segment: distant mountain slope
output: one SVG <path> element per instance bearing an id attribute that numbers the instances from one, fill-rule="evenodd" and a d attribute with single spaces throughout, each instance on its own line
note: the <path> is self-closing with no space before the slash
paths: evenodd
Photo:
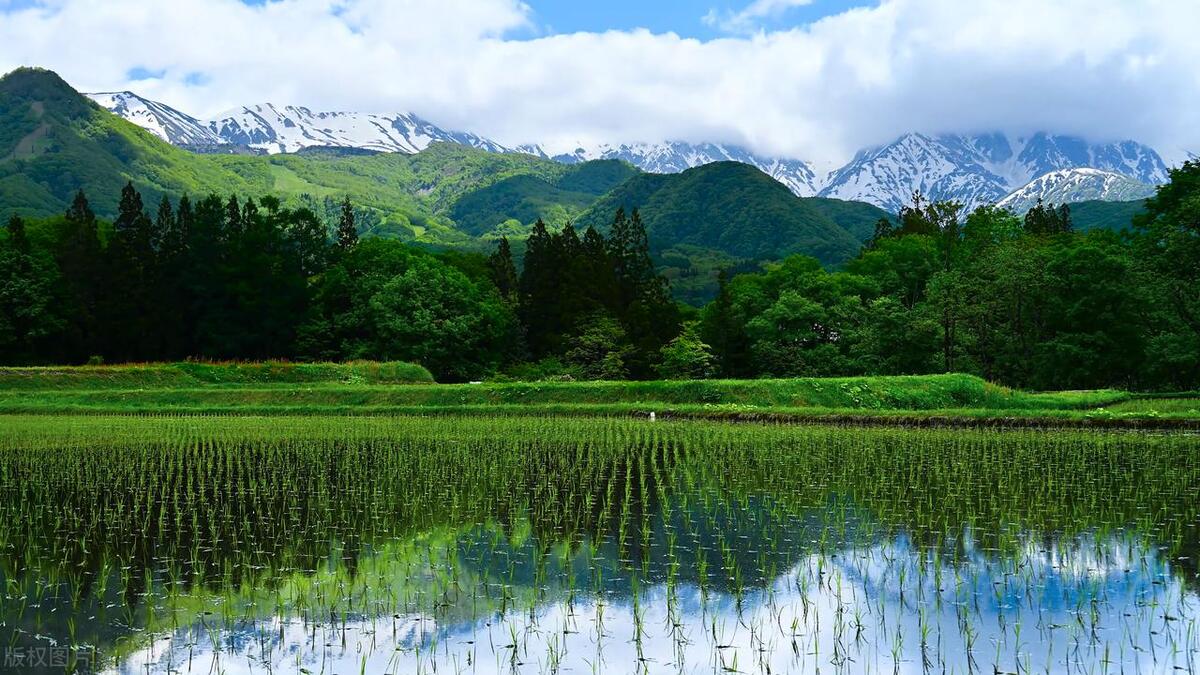
<path id="1" fill-rule="evenodd" d="M 164 141 L 181 146 L 208 146 L 224 144 L 225 141 L 202 121 L 166 105 L 146 99 L 128 91 L 90 94 L 90 98 L 109 111 L 149 131 Z"/>
<path id="2" fill-rule="evenodd" d="M 437 142 L 449 142 L 494 152 L 507 152 L 506 148 L 492 141 L 469 133 L 448 131 L 411 114 L 382 115 L 348 112 L 315 112 L 305 107 L 281 106 L 266 103 L 241 108 L 224 114 L 208 124 L 213 133 L 228 143 L 263 149 L 269 153 L 294 152 L 302 148 L 315 146 L 350 147 L 387 152 L 416 153 Z"/>
<path id="3" fill-rule="evenodd" d="M 832 204 L 798 198 L 781 184 L 754 167 L 738 162 L 721 162 L 706 165 L 671 175 L 647 174 L 635 177 L 602 198 L 578 219 L 577 227 L 607 228 L 617 208 L 639 209 L 646 225 L 653 249 L 659 250 L 678 245 L 690 245 L 742 258 L 777 259 L 799 251 L 812 256 L 829 265 L 843 262 L 858 252 L 862 241 L 831 217 Z"/>
<path id="4" fill-rule="evenodd" d="M 363 221 L 374 233 L 434 243 L 465 243 L 472 237 L 458 229 L 448 213 L 457 200 L 467 193 L 517 175 L 529 175 L 556 182 L 571 173 L 581 181 L 603 181 L 595 177 L 612 168 L 573 167 L 523 154 L 499 154 L 450 143 L 434 143 L 417 155 L 385 154 L 346 156 L 323 152 L 265 157 L 192 154 L 168 144 L 155 135 L 108 112 L 75 91 L 51 71 L 21 69 L 0 78 L 0 219 L 14 212 L 36 217 L 62 213 L 77 189 L 85 189 L 100 215 L 113 216 L 120 189 L 130 179 L 152 205 L 163 195 L 237 194 L 244 197 L 272 194 L 288 201 L 319 206 L 348 195 L 364 213 Z"/>
<path id="5" fill-rule="evenodd" d="M 520 150 L 566 163 L 572 163 L 600 159 L 613 159 L 625 161 L 645 171 L 653 173 L 679 173 L 688 169 L 716 162 L 735 161 L 753 166 L 782 183 L 798 196 L 814 196 L 819 186 L 819 179 L 812 166 L 802 160 L 762 157 L 738 146 L 708 143 L 665 142 L 612 145 L 604 144 L 588 147 L 580 147 L 570 152 L 549 155 L 539 146 L 523 146 Z"/>
<path id="6" fill-rule="evenodd" d="M 601 196 L 639 173 L 635 168 L 628 164 L 614 160 L 598 160 L 570 167 L 561 177 L 552 181 L 529 175 L 514 176 L 465 194 L 456 201 L 449 214 L 461 230 L 474 236 L 481 236 L 510 221 L 515 221 L 520 225 L 529 225 L 541 218 L 552 227 L 561 227 L 587 209 Z"/>
<path id="7" fill-rule="evenodd" d="M 846 166 L 832 174 L 819 195 L 873 203 L 893 212 L 911 201 L 912 192 L 919 191 L 933 200 L 952 199 L 961 202 L 970 210 L 980 205 L 998 201 L 1035 178 L 1054 171 L 1086 167 L 1122 175 L 1148 185 L 1166 182 L 1166 166 L 1154 149 L 1130 141 L 1093 145 L 1074 137 L 1039 133 L 1026 138 L 1012 138 L 999 133 L 972 136 L 958 135 L 929 136 L 909 133 L 890 144 L 861 152 Z"/>
<path id="8" fill-rule="evenodd" d="M 262 194 L 271 188 L 270 173 L 266 166 L 248 167 L 243 171 L 235 171 L 166 144 L 143 129 L 110 114 L 83 97 L 52 72 L 33 69 L 20 69 L 0 79 L 0 217 L 18 211 L 31 215 L 62 213 L 75 191 L 83 188 L 112 205 L 97 203 L 99 213 L 114 212 L 120 188 L 131 178 L 151 201 L 166 193 L 197 192 L 210 187 L 228 192 Z"/>
<path id="9" fill-rule="evenodd" d="M 763 156 L 736 145 L 677 142 L 582 145 L 566 152 L 552 151 L 533 143 L 512 148 L 472 133 L 448 130 L 408 113 L 374 114 L 351 112 L 317 112 L 305 107 L 264 104 L 242 107 L 211 121 L 200 121 L 170 107 L 124 92 L 92 96 L 105 107 L 176 145 L 203 152 L 232 152 L 239 148 L 271 153 L 290 153 L 316 147 L 354 148 L 382 152 L 416 153 L 436 142 L 453 143 L 497 153 L 522 153 L 570 164 L 599 159 L 619 159 L 651 173 L 677 173 L 713 162 L 734 161 L 757 167 L 801 197 L 816 196 L 871 203 L 894 213 L 910 201 L 915 190 L 930 198 L 956 200 L 971 210 L 980 205 L 994 203 L 1043 174 L 1069 169 L 1091 168 L 1124 176 L 1152 186 L 1166 181 L 1166 167 L 1155 150 L 1132 141 L 1090 143 L 1078 137 L 1048 133 L 1014 136 L 1001 133 L 928 135 L 911 132 L 883 146 L 862 150 L 846 165 L 821 177 L 808 162 L 791 158 Z"/>
<path id="10" fill-rule="evenodd" d="M 1088 231 L 1098 229 L 1104 229 L 1118 231 L 1131 228 L 1133 217 L 1145 212 L 1145 200 L 1140 200 L 1122 202 L 1106 201 L 1089 201 L 1069 204 L 1073 226 L 1078 231 Z"/>
<path id="11" fill-rule="evenodd" d="M 997 205 L 1022 216 L 1040 201 L 1049 204 L 1056 204 L 1092 201 L 1125 202 L 1144 199 L 1154 194 L 1154 187 L 1120 174 L 1088 168 L 1077 168 L 1051 172 L 1037 178 L 999 201 Z"/>

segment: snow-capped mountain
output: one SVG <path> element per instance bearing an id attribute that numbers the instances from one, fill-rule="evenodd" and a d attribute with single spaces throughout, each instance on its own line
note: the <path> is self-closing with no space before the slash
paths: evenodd
<path id="1" fill-rule="evenodd" d="M 315 112 L 303 107 L 263 104 L 243 107 L 221 115 L 215 120 L 203 121 L 167 106 L 127 92 L 87 94 L 99 105 L 171 143 L 182 147 L 214 149 L 220 146 L 234 146 L 264 151 L 268 153 L 294 152 L 313 146 L 363 149 L 384 152 L 417 153 L 437 141 L 456 143 L 495 152 L 509 152 L 504 146 L 473 134 L 446 130 L 410 114 L 383 115 L 339 112 Z"/>
<path id="2" fill-rule="evenodd" d="M 294 152 L 312 146 L 354 148 L 384 152 L 417 153 L 435 142 L 452 142 L 494 152 L 509 152 L 503 146 L 476 135 L 463 132 L 448 131 L 411 114 L 373 114 L 346 112 L 315 112 L 307 108 L 292 106 L 277 107 L 270 103 L 244 107 L 224 114 L 209 123 L 209 128 L 225 142 L 262 149 L 269 153 Z"/>
<path id="3" fill-rule="evenodd" d="M 1072 203 L 1086 201 L 1130 201 L 1148 198 L 1154 194 L 1156 187 L 1117 173 L 1088 168 L 1077 168 L 1051 172 L 1039 177 L 1000 200 L 997 204 L 1021 216 L 1036 205 L 1039 199 L 1048 204 Z"/>
<path id="4" fill-rule="evenodd" d="M 605 144 L 577 148 L 567 153 L 549 154 L 539 146 L 522 146 L 517 150 L 567 163 L 575 163 L 598 159 L 614 159 L 626 161 L 645 171 L 655 173 L 677 173 L 697 166 L 722 161 L 736 161 L 754 166 L 771 176 L 802 197 L 814 196 L 819 188 L 819 179 L 811 165 L 801 160 L 763 157 L 738 146 L 709 143 L 664 142 L 611 145 Z"/>
<path id="5" fill-rule="evenodd" d="M 1105 144 L 1090 144 L 1079 138 L 1041 133 L 1025 138 L 1011 138 L 1003 134 L 928 136 L 914 133 L 906 135 L 888 145 L 860 152 L 849 165 L 831 174 L 820 196 L 869 202 L 893 211 L 910 202 L 912 193 L 919 190 L 931 200 L 952 199 L 962 202 L 968 211 L 980 205 L 995 202 L 1039 176 L 1064 169 L 1092 168 L 1121 175 L 1148 185 L 1160 184 L 1167 180 L 1165 164 L 1152 148 L 1130 141 Z"/>
<path id="6" fill-rule="evenodd" d="M 186 146 L 204 146 L 224 144 L 225 142 L 204 122 L 164 104 L 149 100 L 128 91 L 87 94 L 89 97 L 103 107 L 123 118 L 146 129 L 160 138 L 175 145 Z"/>
<path id="7" fill-rule="evenodd" d="M 809 163 L 795 159 L 764 157 L 734 145 L 676 142 L 581 146 L 567 152 L 548 152 L 536 144 L 510 148 L 472 133 L 447 130 L 409 113 L 375 114 L 348 112 L 316 112 L 304 107 L 263 104 L 238 108 L 207 122 L 128 92 L 89 95 L 100 105 L 176 145 L 204 151 L 227 151 L 246 148 L 267 153 L 294 152 L 310 147 L 352 148 L 382 152 L 417 153 L 435 142 L 450 142 L 501 153 L 527 153 L 568 163 L 599 159 L 622 159 L 648 172 L 673 173 L 716 161 L 739 161 L 759 168 L 802 197 L 819 196 L 868 202 L 894 212 L 910 202 L 915 190 L 934 200 L 957 199 L 969 211 L 980 205 L 997 202 L 1038 178 L 1068 169 L 1088 168 L 1122 176 L 1145 185 L 1163 184 L 1168 178 L 1163 160 L 1152 148 L 1130 141 L 1095 145 L 1076 137 L 1041 133 L 1022 138 L 999 133 L 971 135 L 928 135 L 911 132 L 887 145 L 860 151 L 848 165 L 820 177 Z M 1132 184 L 1097 186 L 1095 177 L 1081 182 L 1081 173 L 1054 190 L 1045 183 L 1034 189 L 1056 194 L 1135 194 Z"/>

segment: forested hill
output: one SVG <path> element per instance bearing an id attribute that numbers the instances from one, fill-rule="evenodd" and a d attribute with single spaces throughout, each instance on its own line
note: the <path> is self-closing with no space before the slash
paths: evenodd
<path id="1" fill-rule="evenodd" d="M 415 155 L 394 154 L 348 155 L 344 153 L 311 153 L 265 157 L 234 155 L 199 155 L 171 146 L 146 131 L 100 108 L 50 71 L 25 68 L 0 78 L 0 219 L 15 214 L 38 217 L 62 214 L 79 188 L 93 195 L 117 194 L 128 180 L 152 203 L 164 196 L 234 194 L 248 196 L 275 195 L 293 206 L 307 206 L 332 220 L 338 203 L 347 195 L 355 203 L 364 233 L 442 245 L 470 244 L 478 236 L 515 219 L 526 228 L 540 217 L 557 226 L 581 213 L 593 200 L 637 172 L 632 166 L 612 161 L 592 162 L 571 166 L 528 155 L 491 153 L 451 143 L 438 143 Z M 486 197 L 462 201 L 466 195 L 521 176 L 517 190 L 508 182 L 506 205 Z M 102 202 L 100 216 L 110 218 L 116 215 L 109 202 Z"/>
<path id="2" fill-rule="evenodd" d="M 670 175 L 646 174 L 635 177 L 600 199 L 578 221 L 577 228 L 605 227 L 618 208 L 639 209 L 650 237 L 652 249 L 659 250 L 682 244 L 716 250 L 732 256 L 755 259 L 771 259 L 802 251 L 826 264 L 839 264 L 853 257 L 872 233 L 875 222 L 889 214 L 868 204 L 813 198 L 800 198 L 755 167 L 735 162 L 718 162 Z"/>

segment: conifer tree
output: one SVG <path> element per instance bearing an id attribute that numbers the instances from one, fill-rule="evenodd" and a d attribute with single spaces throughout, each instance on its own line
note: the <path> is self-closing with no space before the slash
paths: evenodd
<path id="1" fill-rule="evenodd" d="M 509 242 L 507 237 L 502 237 L 498 244 L 497 250 L 489 256 L 488 263 L 490 278 L 496 286 L 502 297 L 511 302 L 515 300 L 517 296 L 519 281 Z"/>
<path id="2" fill-rule="evenodd" d="M 8 235 L 8 241 L 15 251 L 27 256 L 30 252 L 30 246 L 26 230 L 26 225 L 23 219 L 17 215 L 13 215 L 8 222 L 6 227 Z"/>
<path id="3" fill-rule="evenodd" d="M 341 209 L 337 231 L 337 247 L 340 251 L 344 252 L 354 248 L 358 241 L 358 235 L 355 214 L 351 203 L 349 197 L 346 197 L 341 204 Z"/>
<path id="4" fill-rule="evenodd" d="M 711 346 L 720 374 L 724 377 L 741 377 L 749 373 L 749 344 L 744 328 L 744 322 L 738 317 L 729 285 L 729 272 L 723 268 L 718 275 L 718 293 L 715 299 L 705 308 L 701 325 L 701 338 Z"/>
<path id="5" fill-rule="evenodd" d="M 83 191 L 79 189 L 65 215 L 66 226 L 64 235 L 57 257 L 69 310 L 67 314 L 71 319 L 64 349 L 66 358 L 77 362 L 92 355 L 89 351 L 96 342 L 97 290 L 105 285 L 102 278 L 101 249 L 96 218 Z"/>
<path id="6" fill-rule="evenodd" d="M 518 313 L 526 329 L 528 346 L 535 358 L 540 358 L 555 351 L 561 344 L 561 327 L 558 323 L 556 296 L 560 279 L 556 241 L 540 218 L 535 224 L 527 241 L 523 272 L 521 276 Z"/>

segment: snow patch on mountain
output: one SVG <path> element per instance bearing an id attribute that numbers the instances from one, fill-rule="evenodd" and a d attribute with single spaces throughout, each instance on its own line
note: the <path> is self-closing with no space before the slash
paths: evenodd
<path id="1" fill-rule="evenodd" d="M 996 202 L 1037 177 L 1065 169 L 1091 168 L 1120 175 L 1147 185 L 1161 184 L 1167 180 L 1166 165 L 1153 149 L 1131 141 L 1103 144 L 1090 144 L 1076 137 L 1040 133 L 1027 137 L 1011 137 L 1002 133 L 932 136 L 910 133 L 887 145 L 860 152 L 847 166 L 831 174 L 820 196 L 870 202 L 893 212 L 911 201 L 912 194 L 917 191 L 932 200 L 955 200 L 963 204 L 968 212 L 981 205 Z"/>
<path id="2" fill-rule="evenodd" d="M 801 160 L 765 157 L 753 153 L 740 146 L 710 143 L 665 142 L 661 143 L 609 144 L 581 145 L 568 152 L 552 153 L 537 145 L 522 146 L 517 150 L 567 163 L 576 163 L 600 159 L 613 159 L 625 161 L 645 171 L 655 173 L 678 173 L 694 167 L 721 161 L 735 161 L 755 166 L 785 185 L 794 193 L 803 197 L 815 196 L 819 187 L 818 176 L 810 164 Z"/>
<path id="3" fill-rule="evenodd" d="M 997 205 L 1022 216 L 1035 206 L 1040 200 L 1047 204 L 1075 203 L 1085 201 L 1131 201 L 1148 198 L 1154 194 L 1155 187 L 1118 173 L 1089 168 L 1076 168 L 1051 172 L 1039 177 L 1000 200 Z"/>
<path id="4" fill-rule="evenodd" d="M 997 202 L 1038 178 L 1063 170 L 1088 168 L 1123 176 L 1148 186 L 1167 182 L 1167 169 L 1161 157 L 1152 148 L 1130 141 L 1096 144 L 1071 136 L 1040 133 L 1018 137 L 1002 133 L 929 135 L 911 132 L 888 144 L 859 152 L 847 165 L 820 176 L 811 163 L 795 159 L 762 156 L 736 145 L 678 142 L 617 144 L 580 144 L 567 152 L 549 151 L 538 145 L 507 147 L 476 134 L 447 130 L 409 113 L 377 114 L 346 112 L 317 112 L 299 106 L 277 106 L 267 103 L 239 108 L 204 122 L 172 108 L 128 92 L 90 94 L 100 105 L 174 144 L 200 151 L 250 150 L 271 153 L 291 153 L 315 146 L 413 154 L 436 142 L 455 143 L 498 153 L 526 153 L 571 164 L 596 159 L 622 159 L 647 172 L 676 173 L 715 161 L 736 161 L 755 166 L 803 197 L 819 196 L 868 202 L 894 212 L 910 202 L 916 190 L 932 200 L 957 200 L 969 211 L 978 206 Z M 1089 184 L 1079 188 L 1081 194 L 1103 188 Z"/>
<path id="5" fill-rule="evenodd" d="M 242 108 L 225 113 L 209 124 L 209 128 L 228 143 L 263 149 L 269 153 L 293 153 L 310 146 L 356 148 L 382 152 L 417 153 L 435 142 L 452 142 L 493 152 L 508 152 L 506 148 L 485 138 L 470 133 L 447 131 L 412 114 L 375 114 L 344 112 L 315 112 L 305 107 L 281 106 L 266 103 Z"/>
<path id="6" fill-rule="evenodd" d="M 109 111 L 147 130 L 161 139 L 173 144 L 183 146 L 203 146 L 224 144 L 226 142 L 210 129 L 206 123 L 164 104 L 149 100 L 128 91 L 86 94 L 88 97 Z"/>

